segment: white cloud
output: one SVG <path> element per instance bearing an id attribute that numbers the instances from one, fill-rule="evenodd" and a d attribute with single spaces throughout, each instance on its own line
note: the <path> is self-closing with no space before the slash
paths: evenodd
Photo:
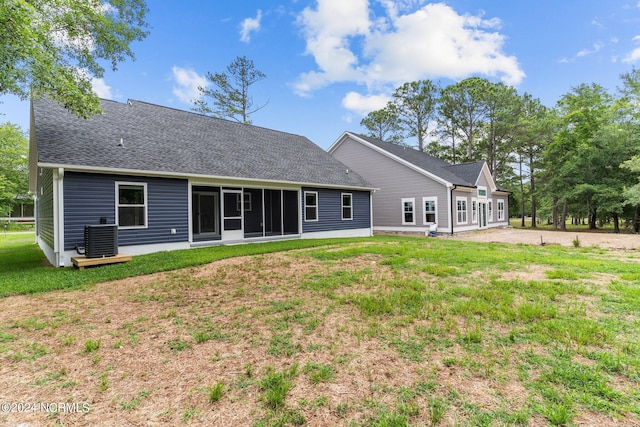
<path id="1" fill-rule="evenodd" d="M 580 51 L 575 55 L 578 57 L 582 57 L 590 55 L 599 52 L 604 45 L 602 42 L 595 42 L 592 49 L 584 49 Z"/>
<path id="2" fill-rule="evenodd" d="M 313 56 L 318 68 L 301 74 L 292 86 L 298 95 L 307 95 L 320 88 L 338 82 L 354 82 L 366 86 L 368 90 L 387 91 L 406 81 L 442 78 L 459 79 L 478 74 L 493 77 L 498 77 L 507 84 L 518 85 L 525 76 L 516 57 L 505 54 L 503 49 L 506 38 L 497 31 L 503 23 L 497 18 L 485 19 L 482 14 L 476 16 L 459 14 L 444 3 L 429 4 L 411 12 L 422 0 L 379 0 L 384 10 L 384 16 L 376 16 L 370 6 L 370 0 L 318 0 L 315 8 L 306 7 L 298 18 L 306 41 L 306 53 Z M 359 99 L 348 93 L 342 105 L 351 105 L 356 109 L 360 101 L 370 97 L 364 95 Z"/>
<path id="3" fill-rule="evenodd" d="M 633 50 L 625 56 L 622 60 L 622 62 L 627 63 L 633 63 L 637 62 L 640 58 L 640 47 L 638 47 Z M 640 36 L 636 36 L 632 39 L 636 44 L 640 42 Z"/>
<path id="4" fill-rule="evenodd" d="M 241 26 L 240 35 L 240 39 L 242 42 L 249 43 L 250 41 L 251 33 L 254 32 L 259 31 L 261 27 L 262 11 L 258 8 L 256 18 L 247 18 L 242 21 Z"/>
<path id="5" fill-rule="evenodd" d="M 363 95 L 356 92 L 350 92 L 342 99 L 342 105 L 347 109 L 355 112 L 363 116 L 372 111 L 384 108 L 391 99 L 391 97 L 385 94 L 371 95 Z"/>
<path id="6" fill-rule="evenodd" d="M 174 66 L 172 68 L 172 78 L 175 83 L 172 90 L 173 94 L 181 101 L 186 104 L 190 104 L 201 95 L 197 87 L 207 87 L 207 80 L 205 76 L 201 76 L 191 69 Z"/>
<path id="7" fill-rule="evenodd" d="M 112 99 L 112 95 L 111 88 L 102 78 L 91 78 L 91 82 L 93 90 L 100 98 L 107 99 Z"/>
<path id="8" fill-rule="evenodd" d="M 306 42 L 306 53 L 313 56 L 320 70 L 303 73 L 294 85 L 295 92 L 303 96 L 314 90 L 337 81 L 360 81 L 364 77 L 358 67 L 358 58 L 351 50 L 349 37 L 368 35 L 370 26 L 368 0 L 318 0 L 317 9 L 305 8 L 298 18 L 298 23 L 302 26 Z"/>

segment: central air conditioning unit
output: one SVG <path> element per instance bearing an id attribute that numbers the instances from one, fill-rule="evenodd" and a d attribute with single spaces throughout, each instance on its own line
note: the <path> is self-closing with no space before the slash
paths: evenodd
<path id="1" fill-rule="evenodd" d="M 114 256 L 118 254 L 118 234 L 117 225 L 113 224 L 101 224 L 99 225 L 85 225 L 84 233 L 85 255 L 88 258 L 97 258 Z"/>

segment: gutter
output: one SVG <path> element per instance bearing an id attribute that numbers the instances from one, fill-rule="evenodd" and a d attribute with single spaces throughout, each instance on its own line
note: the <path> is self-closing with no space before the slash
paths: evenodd
<path id="1" fill-rule="evenodd" d="M 453 192 L 456 188 L 457 190 L 457 185 L 453 184 L 453 185 L 450 189 L 450 211 L 451 231 L 451 235 L 455 234 L 454 233 L 454 219 L 453 221 L 454 213 L 454 205 Z"/>

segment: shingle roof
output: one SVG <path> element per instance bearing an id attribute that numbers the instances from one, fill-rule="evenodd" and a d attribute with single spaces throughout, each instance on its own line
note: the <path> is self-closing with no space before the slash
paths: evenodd
<path id="1" fill-rule="evenodd" d="M 107 100 L 100 101 L 104 113 L 85 120 L 77 117 L 47 98 L 33 101 L 33 116 L 39 163 L 71 167 L 150 172 L 171 175 L 194 175 L 308 184 L 357 188 L 374 188 L 369 183 L 341 163 L 305 137 L 292 134 L 215 118 L 134 100 L 124 103 Z M 118 145 L 122 139 L 124 147 Z"/>
<path id="2" fill-rule="evenodd" d="M 450 165 L 446 167 L 447 170 L 469 182 L 475 184 L 485 164 L 485 161 L 478 161 L 474 162 L 469 162 L 460 164 Z"/>
<path id="3" fill-rule="evenodd" d="M 412 164 L 441 178 L 446 181 L 455 185 L 469 187 L 474 187 L 484 162 L 479 162 L 467 163 L 459 165 L 452 165 L 436 157 L 412 148 L 390 143 L 374 138 L 359 134 L 353 134 L 358 137 L 375 146 Z"/>

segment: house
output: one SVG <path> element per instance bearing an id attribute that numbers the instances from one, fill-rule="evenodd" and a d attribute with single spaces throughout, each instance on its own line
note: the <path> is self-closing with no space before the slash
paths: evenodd
<path id="1" fill-rule="evenodd" d="M 34 203 L 33 198 L 29 195 L 21 194 L 14 196 L 14 202 L 8 218 L 4 218 L 2 219 L 20 222 L 32 222 L 34 219 Z"/>
<path id="2" fill-rule="evenodd" d="M 217 244 L 261 241 L 275 239 L 372 235 L 371 208 L 372 185 L 305 137 L 254 126 L 242 124 L 133 100 L 124 103 L 101 100 L 102 113 L 87 120 L 78 118 L 49 99 L 36 99 L 31 105 L 30 166 L 30 189 L 36 196 L 36 237 L 49 261 L 56 266 L 68 266 L 84 242 L 85 225 L 116 224 L 119 251 L 131 255 Z"/>
<path id="3" fill-rule="evenodd" d="M 327 151 L 380 190 L 373 195 L 373 219 L 374 231 L 427 233 L 432 227 L 437 227 L 438 232 L 451 233 L 508 225 L 508 201 L 509 191 L 497 185 L 484 161 L 452 165 L 424 152 L 350 132 L 344 132 Z"/>

